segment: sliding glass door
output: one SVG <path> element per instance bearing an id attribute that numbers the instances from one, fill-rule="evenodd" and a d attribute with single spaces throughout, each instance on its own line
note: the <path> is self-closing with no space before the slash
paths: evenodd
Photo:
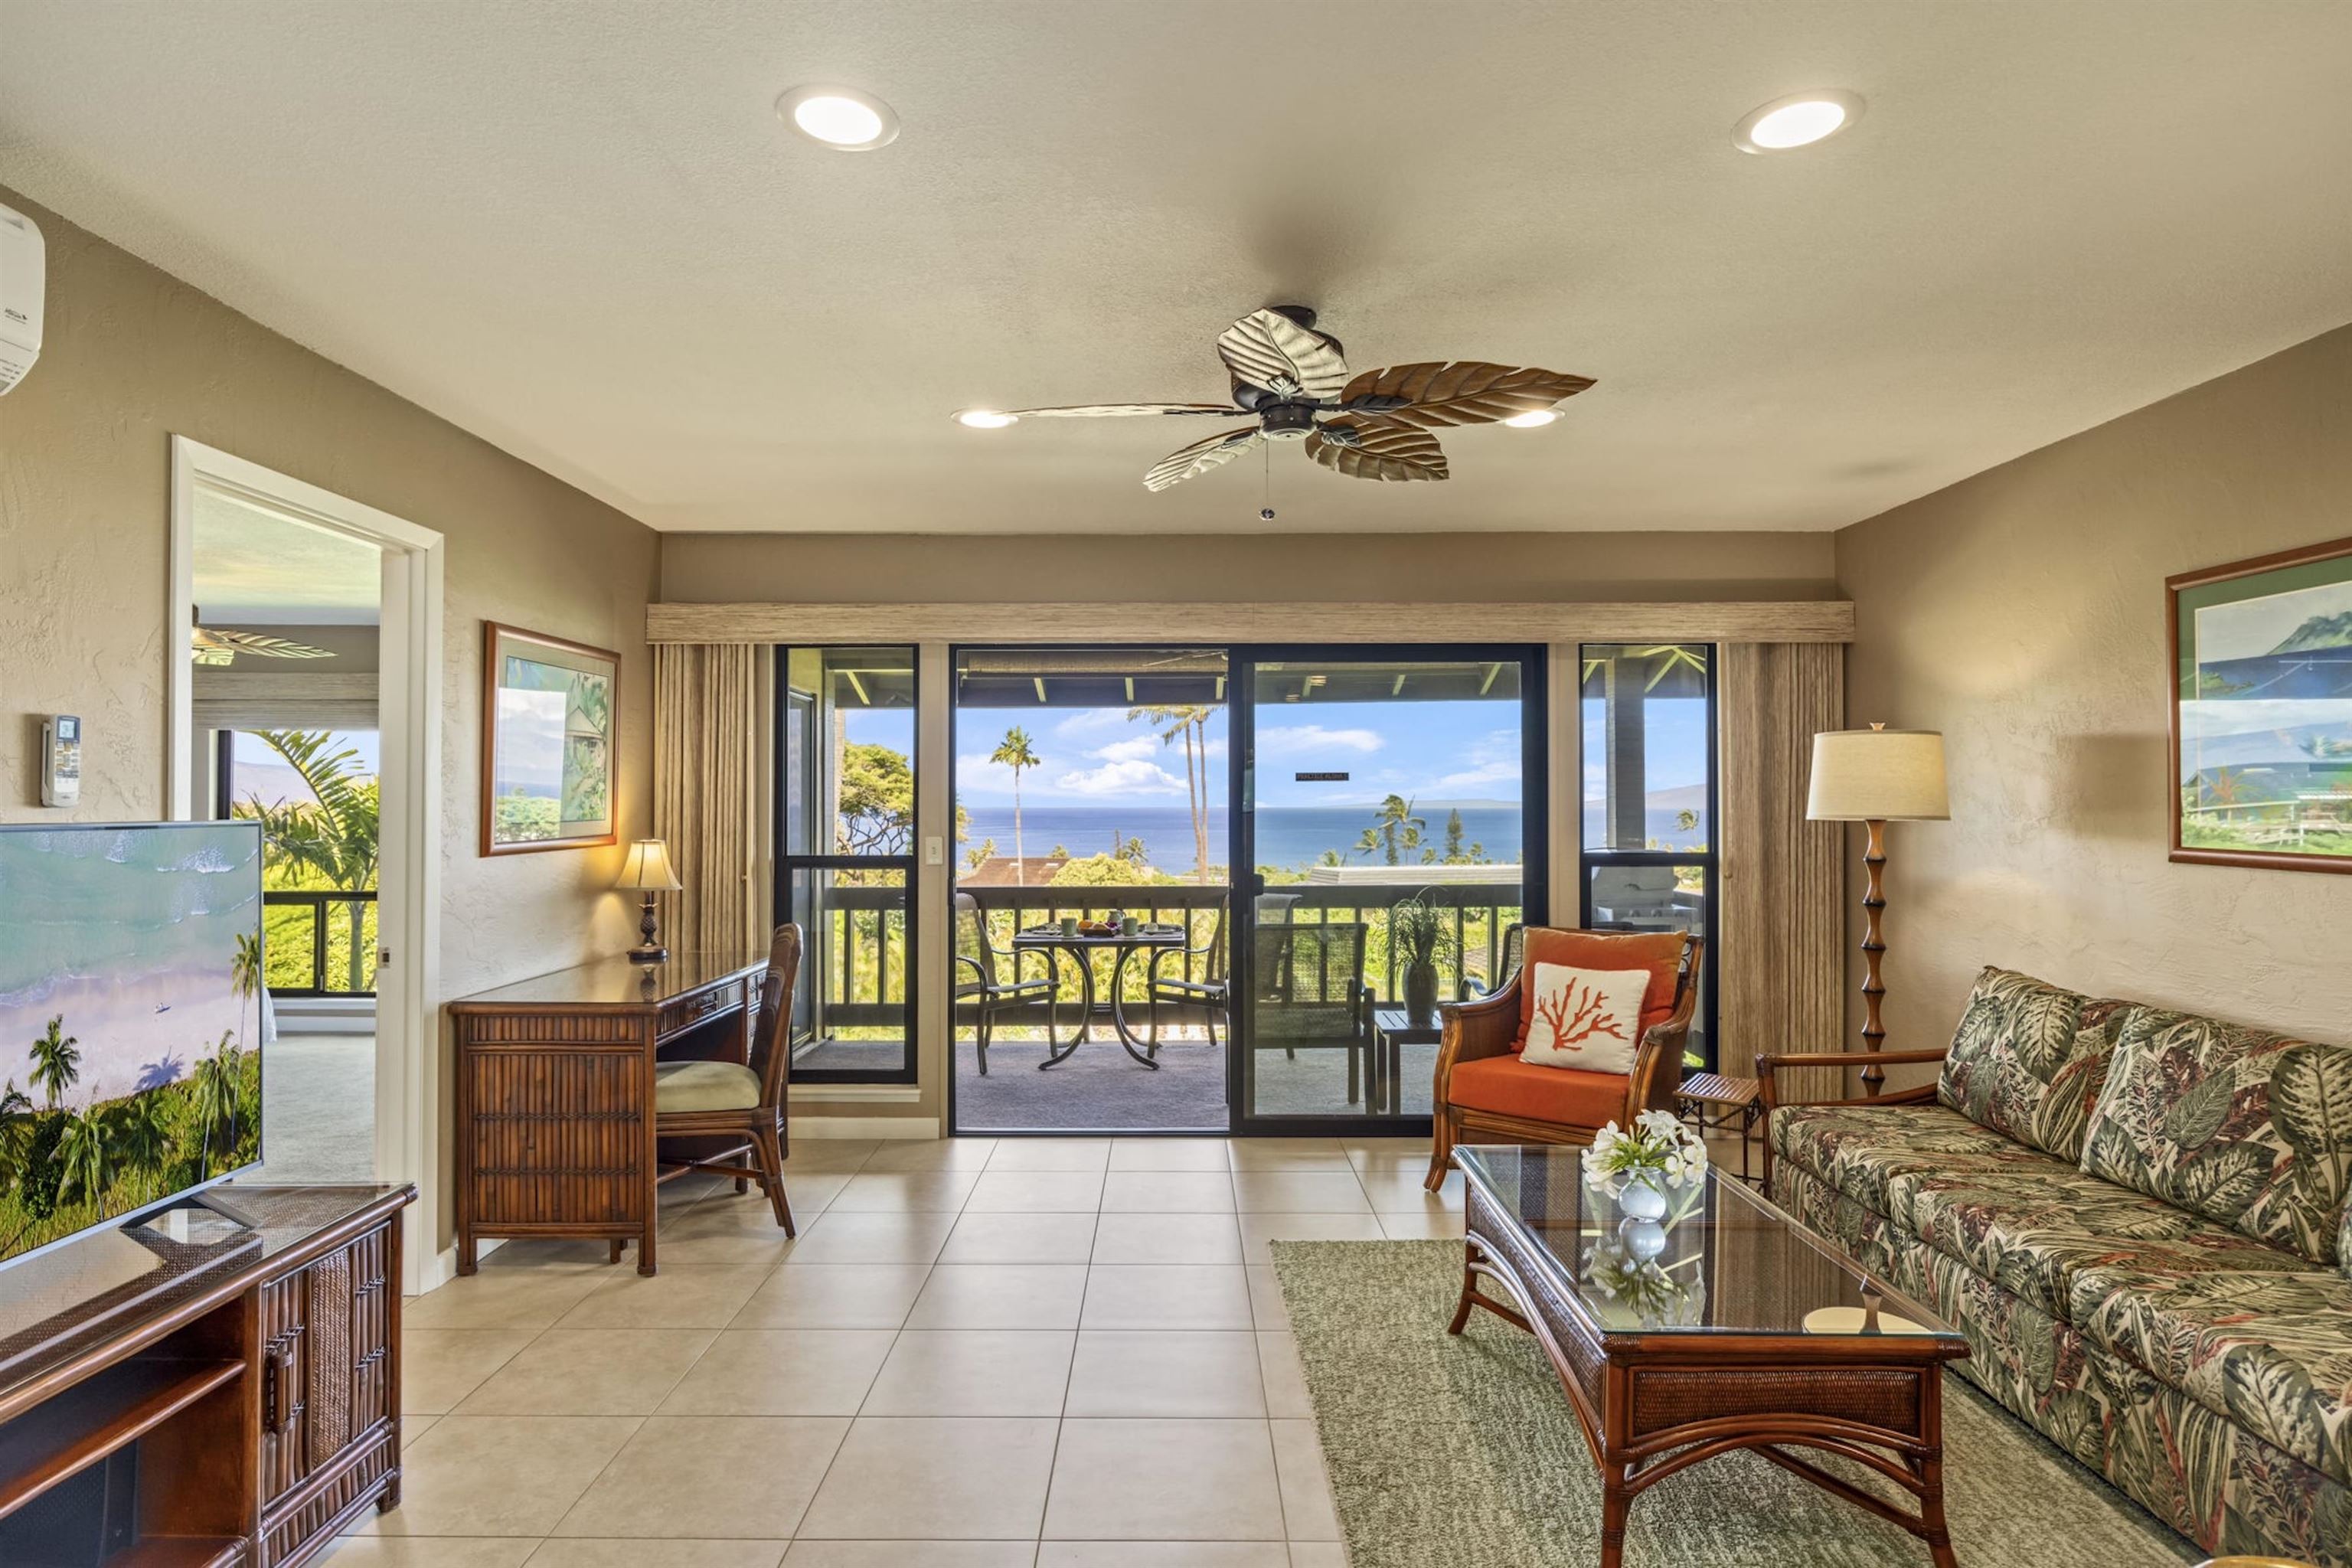
<path id="1" fill-rule="evenodd" d="M 1231 1076 L 1236 1131 L 1407 1133 L 1427 1129 L 1438 1026 L 1431 1004 L 1477 994 L 1505 979 L 1511 928 L 1543 920 L 1546 910 L 1542 655 L 1536 647 L 1402 647 L 1235 650 L 1234 799 L 1237 933 Z"/>

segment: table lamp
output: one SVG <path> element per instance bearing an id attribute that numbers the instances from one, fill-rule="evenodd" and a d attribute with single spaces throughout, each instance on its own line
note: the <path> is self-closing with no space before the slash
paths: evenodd
<path id="1" fill-rule="evenodd" d="M 656 892 L 679 890 L 682 887 L 673 868 L 666 842 L 656 837 L 633 842 L 615 888 L 642 892 L 643 899 L 640 926 L 641 944 L 628 951 L 628 957 L 636 963 L 656 963 L 667 960 L 668 950 L 658 942 L 655 897 Z"/>
<path id="2" fill-rule="evenodd" d="M 1818 732 L 1814 738 L 1807 815 L 1811 821 L 1864 822 L 1867 831 L 1866 931 L 1861 947 L 1865 956 L 1864 1049 L 1875 1052 L 1883 1047 L 1881 956 L 1885 950 L 1882 933 L 1886 823 L 1900 820 L 1949 820 L 1943 737 L 1939 731 L 1893 730 L 1874 723 L 1868 730 Z M 1885 1075 L 1874 1066 L 1864 1068 L 1864 1079 L 1873 1089 Z"/>

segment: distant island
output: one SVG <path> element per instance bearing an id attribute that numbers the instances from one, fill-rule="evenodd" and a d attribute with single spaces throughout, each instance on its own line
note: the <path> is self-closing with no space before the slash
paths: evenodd
<path id="1" fill-rule="evenodd" d="M 2272 651 L 2274 655 L 2325 649 L 2352 647 L 2352 609 L 2336 616 L 2313 616 Z"/>

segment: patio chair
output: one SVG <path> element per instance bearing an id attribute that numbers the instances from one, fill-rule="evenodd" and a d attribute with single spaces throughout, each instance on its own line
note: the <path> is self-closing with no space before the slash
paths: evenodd
<path id="1" fill-rule="evenodd" d="M 1265 926 L 1256 930 L 1253 1047 L 1259 1049 L 1281 1048 L 1293 1060 L 1300 1048 L 1339 1048 L 1347 1053 L 1348 1102 L 1358 1100 L 1361 1071 L 1371 1043 L 1372 991 L 1362 980 L 1368 926 L 1360 921 Z"/>
<path id="2" fill-rule="evenodd" d="M 1043 1001 L 1049 1048 L 1058 1047 L 1057 1017 L 1058 966 L 1055 950 L 1023 949 L 1008 953 L 993 945 L 984 913 L 972 894 L 959 891 L 953 898 L 957 951 L 953 958 L 960 977 L 952 992 L 952 1005 L 972 1017 L 980 1075 L 988 1076 L 987 1056 L 996 1019 L 1006 1013 L 1028 1013 Z M 1048 972 L 1043 978 L 1021 979 L 1020 960 L 1034 956 Z"/>
<path id="3" fill-rule="evenodd" d="M 1521 923 L 1514 922 L 1505 927 L 1495 974 L 1491 977 L 1472 973 L 1465 968 L 1461 977 L 1459 999 L 1465 1002 L 1490 995 L 1517 976 L 1523 963 L 1526 928 Z"/>
<path id="4" fill-rule="evenodd" d="M 1147 1054 L 1155 1057 L 1159 1047 L 1160 1011 L 1163 1005 L 1199 1008 L 1204 1013 L 1209 1044 L 1217 1044 L 1217 1018 L 1229 1014 L 1230 994 L 1226 950 L 1225 909 L 1216 905 L 1211 935 L 1204 945 L 1160 949 L 1152 952 L 1147 980 L 1150 1038 Z M 1162 976 L 1162 966 L 1173 959 L 1179 965 L 1175 977 Z M 1198 959 L 1201 979 L 1192 979 Z"/>

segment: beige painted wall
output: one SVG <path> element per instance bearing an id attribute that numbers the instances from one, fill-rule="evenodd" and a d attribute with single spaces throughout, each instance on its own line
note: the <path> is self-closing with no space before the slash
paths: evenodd
<path id="1" fill-rule="evenodd" d="M 1945 1044 L 1977 968 L 1991 961 L 2069 986 L 2196 1009 L 2332 1040 L 2352 1040 L 2352 877 L 2168 863 L 2165 577 L 2170 574 L 2352 534 L 2352 329 L 2347 327 L 1846 530 L 1835 536 L 1838 581 L 1857 605 L 1858 637 L 1849 654 L 1848 718 L 1946 731 L 1954 821 L 1891 826 L 1886 1008 L 1891 1048 Z M 1850 858 L 1859 908 L 1859 838 Z"/>
<path id="2" fill-rule="evenodd" d="M 48 242 L 46 345 L 36 371 L 0 404 L 0 821 L 157 819 L 166 812 L 165 664 L 184 655 L 184 633 L 166 626 L 170 435 L 182 434 L 439 531 L 446 538 L 442 981 L 451 996 L 628 946 L 635 916 L 610 889 L 623 851 L 600 849 L 486 860 L 477 855 L 481 622 L 494 618 L 622 652 L 618 796 L 625 840 L 649 823 L 650 680 L 642 616 L 656 574 L 656 536 L 634 521 L 253 321 L 47 210 L 0 189 L 0 201 L 32 214 Z M 38 715 L 78 711 L 87 723 L 82 803 L 69 813 L 38 806 Z"/>
<path id="3" fill-rule="evenodd" d="M 1093 538 L 1029 535 L 982 536 L 667 534 L 663 539 L 661 598 L 669 602 L 1237 602 L 1281 600 L 1570 603 L 1618 599 L 1789 600 L 1834 598 L 1833 534 L 1826 533 L 1465 533 L 1339 536 L 1155 536 L 1121 532 Z"/>

